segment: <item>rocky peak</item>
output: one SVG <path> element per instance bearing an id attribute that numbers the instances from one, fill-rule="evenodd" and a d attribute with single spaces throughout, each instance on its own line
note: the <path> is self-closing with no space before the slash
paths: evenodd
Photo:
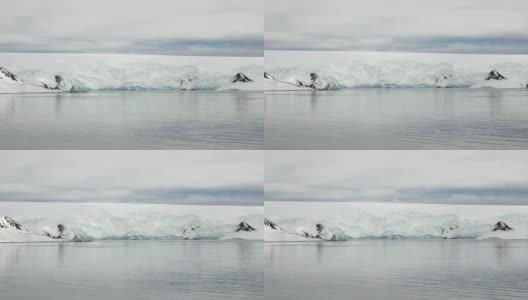
<path id="1" fill-rule="evenodd" d="M 13 81 L 22 82 L 24 81 L 20 79 L 20 78 L 13 73 L 3 67 L 0 67 L 0 79 L 8 79 Z"/>
<path id="2" fill-rule="evenodd" d="M 256 229 L 254 228 L 246 222 L 244 221 L 243 220 L 240 224 L 239 223 L 235 229 L 235 232 L 245 231 L 249 232 L 250 231 L 256 231 Z"/>
<path id="3" fill-rule="evenodd" d="M 507 78 L 505 77 L 496 70 L 492 70 L 488 75 L 486 79 L 487 80 L 506 80 Z"/>
<path id="4" fill-rule="evenodd" d="M 514 230 L 504 222 L 502 221 L 500 221 L 495 224 L 493 230 L 491 231 L 507 231 Z"/>
<path id="5" fill-rule="evenodd" d="M 15 221 L 11 218 L 7 216 L 4 216 L 0 218 L 0 228 L 5 229 L 13 229 L 21 231 L 27 231 L 21 224 Z"/>
<path id="6" fill-rule="evenodd" d="M 264 225 L 274 230 L 282 230 L 281 227 L 266 218 L 264 218 Z"/>
<path id="7" fill-rule="evenodd" d="M 264 72 L 264 78 L 266 79 L 275 80 L 275 78 L 268 73 L 266 72 Z"/>
<path id="8" fill-rule="evenodd" d="M 232 83 L 239 82 L 253 82 L 253 80 L 248 77 L 244 74 L 240 72 L 233 77 L 232 82 Z"/>

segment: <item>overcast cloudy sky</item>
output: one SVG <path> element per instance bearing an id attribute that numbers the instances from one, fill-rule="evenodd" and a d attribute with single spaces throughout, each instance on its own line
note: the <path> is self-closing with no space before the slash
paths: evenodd
<path id="1" fill-rule="evenodd" d="M 22 0 L 6 2 L 0 10 L 0 52 L 61 52 L 118 53 L 175 54 L 188 55 L 263 56 L 263 25 L 264 19 L 263 0 L 198 0 L 184 1 L 162 0 L 68 0 Z"/>
<path id="2" fill-rule="evenodd" d="M 0 201 L 39 201 L 84 202 L 130 202 L 184 204 L 241 205 L 263 205 L 263 151 L 181 151 L 1 151 L 0 162 Z"/>
<path id="3" fill-rule="evenodd" d="M 399 0 L 395 1 L 383 0 L 353 1 L 345 0 L 267 0 L 265 8 L 266 12 L 265 25 L 265 48 L 279 50 L 355 50 L 474 53 L 528 54 L 528 0 L 509 0 L 505 1 L 489 0 Z"/>
<path id="4" fill-rule="evenodd" d="M 265 187 L 266 201 L 281 200 L 310 201 L 399 202 L 470 204 L 489 204 L 528 205 L 528 151 L 266 151 Z"/>

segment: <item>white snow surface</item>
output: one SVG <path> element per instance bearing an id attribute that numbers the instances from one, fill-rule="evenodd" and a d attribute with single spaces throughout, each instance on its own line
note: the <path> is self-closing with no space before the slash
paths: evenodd
<path id="1" fill-rule="evenodd" d="M 281 227 L 282 231 L 276 231 L 266 228 L 264 234 L 265 241 L 282 241 L 319 240 L 312 238 L 307 238 L 302 235 L 307 232 L 310 236 L 317 236 L 316 224 L 323 224 L 326 238 L 335 235 L 337 240 L 363 239 L 428 239 L 451 238 L 482 239 L 490 238 L 513 239 L 528 239 L 528 206 L 462 205 L 397 203 L 366 203 L 296 202 L 268 201 L 265 205 L 265 217 Z M 514 230 L 508 231 L 493 231 L 495 225 L 498 221 L 503 221 Z"/>
<path id="2" fill-rule="evenodd" d="M 45 241 L 53 240 L 43 234 L 47 232 L 54 236 L 58 235 L 57 225 L 62 224 L 66 227 L 64 240 L 106 240 L 113 239 L 120 240 L 139 239 L 143 240 L 154 239 L 158 240 L 163 239 L 177 240 L 190 239 L 218 240 L 223 239 L 240 239 L 263 240 L 263 207 L 245 206 L 196 206 L 184 205 L 105 203 L 47 203 L 15 202 L 0 202 L 0 215 L 8 216 L 19 223 L 28 230 L 27 234 L 8 229 L 0 229 L 0 241 L 4 242 Z M 235 232 L 235 227 L 243 221 L 247 222 L 257 231 L 245 232 Z"/>
<path id="3" fill-rule="evenodd" d="M 4 80 L 0 80 L 0 94 L 5 93 L 57 93 L 58 91 L 49 90 L 35 84 L 31 84 Z"/>
<path id="4" fill-rule="evenodd" d="M 39 85 L 44 83 L 52 87 L 56 86 L 55 75 L 63 76 L 65 90 L 69 90 L 73 86 L 78 91 L 139 90 L 262 90 L 263 74 L 263 57 L 210 57 L 188 56 L 139 55 L 123 54 L 67 54 L 45 53 L 0 53 L 0 66 L 4 67 L 18 76 L 27 84 Z M 242 83 L 231 83 L 232 79 L 240 71 L 254 81 Z M 0 85 L 0 93 L 17 92 L 16 86 L 10 88 Z M 20 93 L 29 91 L 21 88 Z"/>
<path id="5" fill-rule="evenodd" d="M 425 53 L 371 52 L 296 51 L 295 51 L 265 51 L 265 71 L 271 75 L 275 80 L 295 84 L 297 80 L 309 83 L 310 78 L 309 74 L 313 72 L 318 74 L 321 81 L 334 89 L 361 87 L 398 87 L 415 88 L 438 87 L 491 88 L 526 88 L 528 81 L 528 55 L 451 54 Z M 496 70 L 508 79 L 505 80 L 485 80 L 489 72 Z M 265 90 L 279 90 L 287 87 L 282 84 L 275 85 L 266 83 Z"/>
<path id="6" fill-rule="evenodd" d="M 20 78 L 15 74 L 1 66 L 0 67 L 0 93 L 25 93 L 46 92 L 50 92 L 50 91 L 37 84 L 30 84 L 26 83 Z"/>

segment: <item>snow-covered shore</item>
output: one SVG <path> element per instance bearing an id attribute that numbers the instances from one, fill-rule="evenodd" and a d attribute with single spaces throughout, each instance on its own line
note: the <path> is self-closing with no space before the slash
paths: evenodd
<path id="1" fill-rule="evenodd" d="M 11 226 L 0 227 L 0 242 L 62 241 L 67 240 L 76 240 L 80 241 L 101 239 L 105 240 L 112 239 L 118 240 L 137 239 L 171 239 L 175 240 L 194 239 L 198 240 L 203 239 L 214 240 L 237 239 L 263 240 L 263 207 L 241 206 L 194 206 L 184 205 L 138 204 L 69 203 L 37 203 L 3 202 L 0 205 L 0 215 L 9 220 L 13 220 L 20 225 L 21 229 Z M 61 232 L 58 228 L 59 223 L 65 228 Z"/>
<path id="2" fill-rule="evenodd" d="M 35 92 L 51 92 L 41 87 L 43 83 L 53 88 L 56 84 L 55 76 L 59 75 L 63 80 L 64 90 L 70 90 L 72 86 L 77 91 L 88 91 L 167 90 L 263 90 L 263 57 L 211 57 L 144 55 L 114 54 L 67 54 L 45 53 L 0 53 L 0 66 L 14 73 L 24 81 L 24 85 L 11 82 L 6 87 L 6 79 L 0 86 L 0 93 Z M 251 80 L 245 81 L 236 81 L 239 72 Z M 34 85 L 34 89 L 28 89 L 27 85 Z"/>
<path id="3" fill-rule="evenodd" d="M 490 88 L 528 88 L 528 55 L 500 55 L 466 54 L 410 53 L 384 52 L 343 52 L 321 51 L 265 51 L 265 71 L 274 79 L 266 79 L 265 89 L 270 90 L 293 89 L 284 83 L 296 85 L 307 85 L 313 82 L 311 74 L 317 74 L 318 79 L 316 83 L 317 89 L 327 87 L 333 89 L 361 87 L 371 87 L 394 88 L 402 87 L 411 88 L 436 87 Z M 505 78 L 487 78 L 494 71 L 500 73 Z"/>
<path id="4" fill-rule="evenodd" d="M 265 205 L 265 218 L 274 224 L 276 228 L 265 226 L 264 241 L 332 240 L 367 239 L 400 239 L 404 238 L 423 239 L 454 238 L 481 239 L 491 238 L 512 239 L 528 239 L 528 206 L 457 205 L 429 204 L 395 203 L 358 203 L 304 202 L 278 202 L 268 201 Z"/>

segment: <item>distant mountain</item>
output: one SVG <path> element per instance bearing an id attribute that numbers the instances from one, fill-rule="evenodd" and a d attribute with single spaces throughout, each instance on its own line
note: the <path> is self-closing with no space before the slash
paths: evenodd
<path id="1" fill-rule="evenodd" d="M 266 218 L 264 218 L 264 226 L 267 228 L 274 230 L 282 231 L 281 227 Z"/>
<path id="2" fill-rule="evenodd" d="M 264 72 L 264 78 L 267 79 L 271 80 L 275 80 L 275 78 L 268 73 L 266 72 Z"/>
<path id="3" fill-rule="evenodd" d="M 507 231 L 514 230 L 504 222 L 502 221 L 500 221 L 496 223 L 492 231 Z"/>
<path id="4" fill-rule="evenodd" d="M 486 80 L 506 80 L 507 78 L 505 77 L 496 70 L 493 70 L 489 73 L 488 74 Z"/>
<path id="5" fill-rule="evenodd" d="M 21 79 L 16 75 L 5 68 L 0 66 L 0 80 L 5 79 L 5 80 L 9 80 L 17 82 L 23 82 L 23 80 Z"/>
<path id="6" fill-rule="evenodd" d="M 235 231 L 235 232 L 246 231 L 256 231 L 256 229 L 254 228 L 246 222 L 244 221 L 243 221 L 236 226 Z"/>
<path id="7" fill-rule="evenodd" d="M 322 240 L 383 239 L 485 239 L 492 238 L 515 239 L 528 239 L 528 207 L 520 206 L 467 205 L 383 203 L 321 203 L 280 202 L 266 205 L 265 232 L 266 241 L 292 241 L 317 239 Z M 273 220 L 274 227 L 283 229 L 278 231 L 269 226 L 269 220 Z"/>
<path id="8" fill-rule="evenodd" d="M 238 82 L 253 82 L 253 80 L 249 78 L 249 77 L 244 74 L 240 72 L 233 77 L 233 78 L 231 82 L 233 83 Z"/>
<path id="9" fill-rule="evenodd" d="M 458 54 L 414 53 L 377 52 L 351 52 L 315 51 L 271 51 L 266 52 L 265 71 L 265 90 L 326 89 L 371 88 L 518 88 L 526 88 L 528 79 L 528 55 L 480 55 Z"/>
<path id="10" fill-rule="evenodd" d="M 27 232 L 28 230 L 23 227 L 22 225 L 11 218 L 7 216 L 4 216 L 0 218 L 0 228 L 3 229 L 10 229 Z"/>

